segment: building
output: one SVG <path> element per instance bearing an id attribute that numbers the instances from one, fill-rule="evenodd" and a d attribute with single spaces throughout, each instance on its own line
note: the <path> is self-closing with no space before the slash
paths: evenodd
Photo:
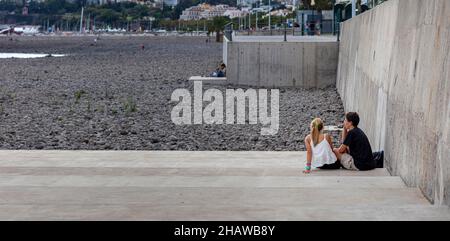
<path id="1" fill-rule="evenodd" d="M 220 5 L 215 5 L 215 6 L 207 4 L 199 4 L 199 5 L 188 8 L 183 11 L 181 17 L 180 15 L 180 20 L 188 20 L 211 19 L 220 16 L 235 16 L 239 14 L 235 11 L 241 11 L 237 9 L 237 8 L 222 4 Z M 227 13 L 227 15 L 224 14 Z"/>
<path id="2" fill-rule="evenodd" d="M 230 19 L 237 18 L 244 16 L 248 15 L 246 14 L 248 13 L 240 10 L 228 10 L 223 13 L 223 16 L 226 16 L 230 18 Z"/>
<path id="3" fill-rule="evenodd" d="M 177 5 L 179 0 L 87 0 L 87 3 L 92 4 L 96 4 L 100 5 L 110 3 L 130 2 L 133 2 L 139 4 L 144 4 L 152 6 L 160 5 L 164 2 L 165 5 L 170 6 L 175 6 Z M 68 1 L 76 1 L 74 0 L 65 0 Z M 42 1 L 44 0 L 39 0 Z"/>
<path id="4" fill-rule="evenodd" d="M 237 8 L 228 6 L 229 5 L 223 5 L 223 4 L 221 5 L 212 6 L 208 9 L 207 9 L 200 14 L 201 18 L 204 19 L 211 19 L 215 17 L 224 16 L 224 13 L 229 10 L 237 10 Z"/>
<path id="5" fill-rule="evenodd" d="M 190 7 L 184 10 L 180 16 L 180 20 L 197 20 L 201 18 L 201 13 L 207 9 L 211 8 L 209 4 L 198 4 L 200 5 Z"/>

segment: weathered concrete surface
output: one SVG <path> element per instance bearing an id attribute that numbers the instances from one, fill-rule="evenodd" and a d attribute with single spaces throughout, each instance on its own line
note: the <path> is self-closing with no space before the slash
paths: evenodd
<path id="1" fill-rule="evenodd" d="M 284 42 L 284 36 L 234 36 L 233 39 L 234 42 L 268 42 L 272 43 L 277 42 Z M 337 37 L 335 36 L 330 35 L 328 36 L 287 36 L 287 42 L 315 42 L 313 43 L 322 42 L 337 42 Z"/>
<path id="2" fill-rule="evenodd" d="M 276 36 L 283 37 L 284 35 L 284 29 L 272 29 L 272 31 L 267 30 L 249 31 L 242 30 L 240 31 L 234 31 L 234 33 L 238 36 Z M 287 29 L 286 34 L 291 36 L 294 34 L 299 35 L 301 35 L 301 30 L 299 29 L 295 29 L 293 34 L 293 31 L 292 29 Z"/>
<path id="3" fill-rule="evenodd" d="M 361 126 L 367 133 L 375 149 L 382 149 L 386 151 L 387 166 L 393 175 L 400 175 L 409 187 L 420 187 L 427 198 L 438 204 L 450 204 L 450 0 L 391 0 L 351 20 L 344 22 L 342 26 L 337 83 L 338 90 L 341 95 L 346 111 L 356 111 L 360 113 L 362 120 Z"/>
<path id="4" fill-rule="evenodd" d="M 330 38 L 322 38 L 316 39 L 295 37 L 284 42 L 276 37 L 265 36 L 267 37 L 237 37 L 231 42 L 226 42 L 224 49 L 227 66 L 227 80 L 229 84 L 239 85 L 265 87 L 288 87 L 311 88 L 323 88 L 335 85 L 338 55 L 338 43 L 334 40 Z"/>
<path id="5" fill-rule="evenodd" d="M 330 171 L 313 170 L 312 175 L 302 175 L 305 157 L 305 152 L 230 152 L 98 151 L 4 151 L 0 152 L 0 220 L 7 220 L 450 220 L 450 210 L 442 207 L 432 207 L 417 188 L 407 188 L 399 177 L 391 177 L 385 168 L 368 172 Z"/>

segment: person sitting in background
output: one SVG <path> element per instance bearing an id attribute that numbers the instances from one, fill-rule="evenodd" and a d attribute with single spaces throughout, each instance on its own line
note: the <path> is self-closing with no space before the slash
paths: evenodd
<path id="1" fill-rule="evenodd" d="M 223 62 L 211 75 L 211 77 L 226 77 L 226 66 Z"/>
<path id="2" fill-rule="evenodd" d="M 345 115 L 342 137 L 343 144 L 340 147 L 333 150 L 339 160 L 341 164 L 344 168 L 349 170 L 364 171 L 375 169 L 377 166 L 376 162 L 373 157 L 372 149 L 369 140 L 365 134 L 358 126 L 360 119 L 358 114 L 354 112 L 350 112 Z"/>
<path id="3" fill-rule="evenodd" d="M 304 173 L 307 174 L 311 173 L 311 168 L 328 169 L 340 169 L 341 166 L 336 156 L 333 152 L 332 138 L 331 135 L 323 133 L 324 125 L 323 121 L 319 118 L 315 118 L 311 123 L 311 132 L 305 139 L 305 144 L 307 151 L 307 161 Z"/>

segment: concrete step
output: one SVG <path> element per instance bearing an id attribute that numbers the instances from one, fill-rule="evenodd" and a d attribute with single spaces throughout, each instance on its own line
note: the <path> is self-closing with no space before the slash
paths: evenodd
<path id="1" fill-rule="evenodd" d="M 14 174 L 43 175 L 55 174 L 66 175 L 81 175 L 85 174 L 106 175 L 199 175 L 213 176 L 218 175 L 240 176 L 244 175 L 257 176 L 297 176 L 302 173 L 306 158 L 306 152 L 236 152 L 224 151 L 202 152 L 167 151 L 18 151 L 0 150 L 0 173 Z M 311 175 L 328 176 L 391 176 L 386 169 L 378 169 L 367 172 L 358 172 L 342 170 L 335 170 L 329 171 L 315 170 Z"/>
<path id="2" fill-rule="evenodd" d="M 0 151 L 0 219 L 5 220 L 445 220 L 450 219 L 448 208 L 431 206 L 418 189 L 407 188 L 399 177 L 392 177 L 386 169 L 379 169 L 367 172 L 358 172 L 342 170 L 332 171 L 315 170 L 311 175 L 303 175 L 305 152 L 217 152 L 111 151 Z"/>
<path id="3" fill-rule="evenodd" d="M 123 167 L 51 167 L 7 166 L 0 166 L 0 175 L 33 175 L 42 176 L 46 175 L 50 176 L 57 175 L 75 175 L 90 176 L 94 175 L 99 176 L 189 176 L 193 177 L 200 176 L 277 176 L 292 177 L 305 176 L 302 172 L 304 168 L 300 166 L 293 168 L 280 167 L 264 168 L 253 167 L 255 168 L 221 167 L 173 168 L 160 168 L 156 167 L 152 168 L 144 167 L 133 168 Z M 366 177 L 371 176 L 375 177 L 380 176 L 390 176 L 389 172 L 383 168 L 363 172 L 350 171 L 342 169 L 338 170 L 315 170 L 307 176 L 362 176 Z"/>
<path id="4" fill-rule="evenodd" d="M 441 207 L 418 205 L 384 206 L 383 207 L 362 205 L 319 206 L 300 207 L 296 206 L 268 207 L 262 207 L 251 205 L 209 205 L 202 207 L 188 205 L 166 206 L 149 204 L 145 205 L 131 204 L 125 205 L 107 205 L 63 204 L 25 205 L 9 204 L 0 206 L 0 220 L 7 220 L 164 220 L 201 221 L 218 221 L 222 220 L 237 221 L 312 221 L 316 220 L 333 221 L 357 221 L 361 220 L 372 221 L 450 221 L 450 212 L 448 207 Z"/>
<path id="5" fill-rule="evenodd" d="M 431 206 L 418 190 L 413 188 L 338 188 L 204 188 L 185 188 L 165 187 L 161 188 L 115 187 L 19 187 L 0 187 L 0 219 L 5 220 L 450 220 L 450 212 L 449 208 Z"/>
<path id="6" fill-rule="evenodd" d="M 430 205 L 417 189 L 411 188 L 342 188 L 338 189 L 334 188 L 263 188 L 187 187 L 69 187 L 31 187 L 17 186 L 15 187 L 0 187 L 0 204 L 32 204 L 36 205 L 53 204 L 122 205 L 135 204 L 164 206 L 189 205 L 197 205 L 197 209 L 210 205 L 236 206 L 245 205 L 253 205 L 261 207 L 276 209 L 283 206 L 296 206 L 300 208 L 318 205 L 323 206 L 341 206 L 359 204 L 382 206 L 401 205 Z"/>
<path id="7" fill-rule="evenodd" d="M 200 152 L 166 151 L 10 151 L 0 150 L 0 166 L 9 167 L 101 167 L 146 168 L 191 168 L 204 167 L 219 168 L 217 167 L 230 168 L 303 168 L 303 164 L 306 159 L 306 154 L 303 152 L 230 152 L 226 151 Z"/>
<path id="8" fill-rule="evenodd" d="M 354 177 L 340 176 L 301 176 L 296 177 L 262 176 L 253 177 L 251 176 L 199 176 L 195 177 L 183 176 L 88 176 L 66 175 L 58 176 L 12 175 L 0 175 L 0 186 L 37 186 L 60 187 L 69 187 L 73 186 L 80 187 L 121 187 L 125 186 L 134 187 L 234 187 L 238 188 L 251 187 L 269 187 L 312 188 L 402 188 L 406 187 L 403 181 L 398 177 L 366 177 L 358 176 Z"/>

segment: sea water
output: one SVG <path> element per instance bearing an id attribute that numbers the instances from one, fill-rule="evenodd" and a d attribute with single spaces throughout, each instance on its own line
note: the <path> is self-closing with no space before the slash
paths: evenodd
<path id="1" fill-rule="evenodd" d="M 61 54 L 43 54 L 19 53 L 0 53 L 0 59 L 9 58 L 34 58 L 53 57 L 62 57 L 67 55 Z"/>

